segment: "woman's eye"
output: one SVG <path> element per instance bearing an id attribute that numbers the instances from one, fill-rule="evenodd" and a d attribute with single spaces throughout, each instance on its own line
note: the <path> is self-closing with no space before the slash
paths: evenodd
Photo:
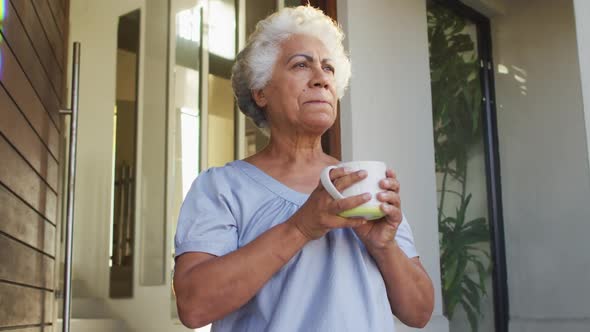
<path id="1" fill-rule="evenodd" d="M 296 63 L 294 67 L 297 68 L 303 68 L 307 67 L 307 66 L 305 62 L 299 62 L 301 63 Z"/>
<path id="2" fill-rule="evenodd" d="M 327 70 L 333 73 L 335 73 L 335 70 L 333 66 L 327 65 L 328 66 L 324 66 L 324 70 Z"/>

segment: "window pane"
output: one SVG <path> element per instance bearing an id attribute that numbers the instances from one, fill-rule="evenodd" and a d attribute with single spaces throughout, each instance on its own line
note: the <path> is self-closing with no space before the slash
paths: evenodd
<path id="1" fill-rule="evenodd" d="M 208 167 L 222 166 L 235 159 L 235 106 L 231 84 L 231 69 L 234 63 L 237 38 L 236 23 L 236 9 L 234 0 L 209 0 L 209 72 L 207 85 L 208 95 L 208 122 L 207 161 Z"/>
<path id="2" fill-rule="evenodd" d="M 444 312 L 450 323 L 450 331 L 494 331 L 494 322 L 491 271 L 488 205 L 482 123 L 482 97 L 479 59 L 477 51 L 477 28 L 475 24 L 440 5 L 428 2 L 428 31 L 430 51 L 430 61 L 437 187 L 439 236 L 441 249 L 441 269 Z"/>

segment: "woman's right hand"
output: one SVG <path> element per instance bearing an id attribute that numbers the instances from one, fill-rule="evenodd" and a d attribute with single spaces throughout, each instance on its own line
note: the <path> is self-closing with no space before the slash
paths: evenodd
<path id="1" fill-rule="evenodd" d="M 293 216 L 288 222 L 292 223 L 304 236 L 311 240 L 318 239 L 334 228 L 356 227 L 366 223 L 367 219 L 357 218 L 347 218 L 339 216 L 339 213 L 359 206 L 367 202 L 371 199 L 371 195 L 367 193 L 336 200 L 327 192 L 320 182 L 317 187 L 311 194 L 306 202 Z M 337 190 L 341 192 L 355 183 L 360 181 L 366 178 L 367 174 L 365 170 L 351 172 L 341 167 L 331 170 L 330 174 L 330 178 Z"/>

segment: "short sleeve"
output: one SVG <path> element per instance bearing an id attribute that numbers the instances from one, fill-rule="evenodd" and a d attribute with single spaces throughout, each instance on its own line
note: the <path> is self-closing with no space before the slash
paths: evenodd
<path id="1" fill-rule="evenodd" d="M 203 252 L 218 256 L 227 254 L 237 249 L 238 241 L 236 218 L 232 212 L 231 203 L 231 192 L 226 178 L 219 169 L 209 169 L 198 176 L 193 183 L 184 201 L 180 210 L 175 240 L 175 258 L 187 252 Z"/>
<path id="2" fill-rule="evenodd" d="M 415 246 L 414 241 L 412 230 L 404 214 L 403 213 L 403 218 L 398 228 L 395 239 L 398 245 L 406 255 L 410 258 L 417 257 L 419 255 Z"/>

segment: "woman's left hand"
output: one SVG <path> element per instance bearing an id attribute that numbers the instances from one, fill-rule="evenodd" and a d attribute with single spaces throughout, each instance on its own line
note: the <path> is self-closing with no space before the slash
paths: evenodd
<path id="1" fill-rule="evenodd" d="M 387 169 L 385 179 L 381 180 L 379 184 L 381 188 L 387 191 L 377 194 L 377 199 L 382 202 L 381 209 L 386 215 L 381 218 L 353 228 L 357 235 L 369 250 L 378 249 L 376 250 L 385 249 L 392 245 L 395 245 L 394 239 L 398 228 L 403 219 L 401 208 L 400 189 L 400 185 L 393 170 Z"/>

